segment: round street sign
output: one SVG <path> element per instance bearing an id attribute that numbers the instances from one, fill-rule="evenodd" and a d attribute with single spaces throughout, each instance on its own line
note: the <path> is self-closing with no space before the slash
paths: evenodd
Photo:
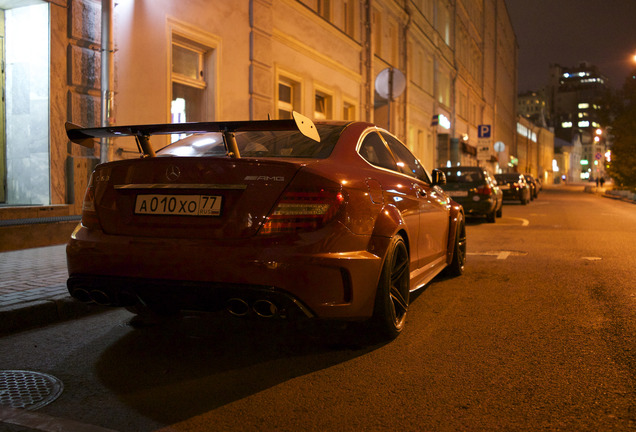
<path id="1" fill-rule="evenodd" d="M 505 145 L 503 142 L 499 141 L 494 144 L 494 148 L 495 152 L 503 152 L 505 149 Z"/>
<path id="2" fill-rule="evenodd" d="M 375 87 L 378 94 L 385 99 L 392 99 L 399 97 L 404 91 L 406 87 L 406 79 L 404 75 L 400 70 L 393 68 L 386 68 L 377 75 L 375 82 Z M 391 83 L 391 77 L 392 79 L 392 93 L 390 98 L 389 98 Z"/>

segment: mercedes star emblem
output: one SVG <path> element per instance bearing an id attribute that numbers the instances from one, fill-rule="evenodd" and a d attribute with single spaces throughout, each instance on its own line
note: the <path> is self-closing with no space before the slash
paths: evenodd
<path id="1" fill-rule="evenodd" d="M 173 181 L 177 180 L 180 176 L 180 170 L 177 166 L 173 165 L 172 165 L 167 168 L 166 172 L 166 176 L 168 180 Z"/>

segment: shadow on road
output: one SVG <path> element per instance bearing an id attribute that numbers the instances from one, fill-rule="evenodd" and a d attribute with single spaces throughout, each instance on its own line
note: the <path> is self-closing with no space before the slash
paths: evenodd
<path id="1" fill-rule="evenodd" d="M 97 377 L 126 405 L 148 417 L 167 425 L 208 411 L 259 392 L 291 379 L 342 363 L 380 347 L 382 343 L 363 336 L 366 332 L 355 327 L 345 329 L 313 324 L 297 329 L 283 321 L 239 319 L 219 313 L 187 315 L 156 326 L 131 331 L 103 353 L 96 365 Z"/>

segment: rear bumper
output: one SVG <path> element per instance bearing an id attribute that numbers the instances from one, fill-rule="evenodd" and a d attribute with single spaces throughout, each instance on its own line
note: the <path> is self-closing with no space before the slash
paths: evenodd
<path id="1" fill-rule="evenodd" d="M 466 215 L 486 215 L 490 214 L 494 211 L 497 204 L 496 198 L 492 197 L 480 197 L 476 195 L 474 196 L 479 198 L 479 201 L 475 201 L 473 198 L 465 199 L 460 201 L 455 198 L 453 199 L 463 206 L 463 208 Z"/>
<path id="2" fill-rule="evenodd" d="M 503 190 L 503 199 L 506 200 L 521 200 L 523 197 L 523 191 L 518 189 L 510 189 L 506 190 Z"/>
<path id="3" fill-rule="evenodd" d="M 223 309 L 230 298 L 239 298 L 249 303 L 260 299 L 275 300 L 279 309 L 309 317 L 341 319 L 363 319 L 372 316 L 377 284 L 387 239 L 355 235 L 346 230 L 335 236 L 319 236 L 314 233 L 306 237 L 249 239 L 236 241 L 224 241 L 138 238 L 106 235 L 102 232 L 79 228 L 73 235 L 67 247 L 67 259 L 69 274 L 68 288 L 71 295 L 81 300 L 87 300 L 86 292 L 97 291 L 105 293 L 103 302 L 115 306 L 130 306 L 133 302 L 175 305 L 182 309 L 211 310 Z M 371 242 L 378 254 L 367 251 Z M 326 253 L 322 250 L 338 251 Z"/>

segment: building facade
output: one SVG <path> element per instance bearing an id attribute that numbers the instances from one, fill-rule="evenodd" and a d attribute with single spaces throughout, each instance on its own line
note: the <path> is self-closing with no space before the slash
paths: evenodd
<path id="1" fill-rule="evenodd" d="M 551 184 L 554 180 L 554 147 L 555 139 L 554 134 L 550 129 L 537 125 L 522 115 L 519 115 L 517 126 L 517 138 L 515 147 L 511 153 L 508 165 L 509 170 L 526 174 L 530 174 L 534 177 L 539 179 L 545 184 Z"/>
<path id="2" fill-rule="evenodd" d="M 65 120 L 85 126 L 100 126 L 102 99 L 109 98 L 108 123 L 118 124 L 285 118 L 294 110 L 314 119 L 365 120 L 387 128 L 413 149 L 427 169 L 449 164 L 482 164 L 497 172 L 505 167 L 518 138 L 516 106 L 517 70 L 517 41 L 503 0 L 252 0 L 239 2 L 184 0 L 116 0 L 111 16 L 114 43 L 113 94 L 104 96 L 101 91 L 102 6 L 110 0 L 77 0 L 15 1 L 5 15 L 8 60 L 10 55 L 9 38 L 20 39 L 13 16 L 26 11 L 29 28 L 43 32 L 28 39 L 48 50 L 48 55 L 33 55 L 34 61 L 49 59 L 44 68 L 34 64 L 26 68 L 46 70 L 42 77 L 31 77 L 30 92 L 15 84 L 16 98 L 34 95 L 28 102 L 30 120 L 40 123 L 28 126 L 29 136 L 22 130 L 24 111 L 7 100 L 5 132 L 1 208 L 21 205 L 40 206 L 67 206 L 69 214 L 79 214 L 88 175 L 100 158 L 109 160 L 136 157 L 136 146 L 132 140 L 111 141 L 102 153 L 99 143 L 93 150 L 69 144 L 64 131 Z M 3 78 L 10 85 L 26 66 L 18 59 Z M 392 94 L 385 92 L 386 76 L 393 74 L 393 82 L 404 84 Z M 34 22 L 31 7 L 40 7 L 43 23 Z M 25 157 L 23 140 L 38 144 Z M 495 152 L 492 145 L 504 142 L 505 151 Z M 488 137 L 480 137 L 480 126 L 488 126 Z M 153 144 L 159 148 L 171 138 L 154 140 Z M 478 155 L 476 147 L 489 147 Z"/>

